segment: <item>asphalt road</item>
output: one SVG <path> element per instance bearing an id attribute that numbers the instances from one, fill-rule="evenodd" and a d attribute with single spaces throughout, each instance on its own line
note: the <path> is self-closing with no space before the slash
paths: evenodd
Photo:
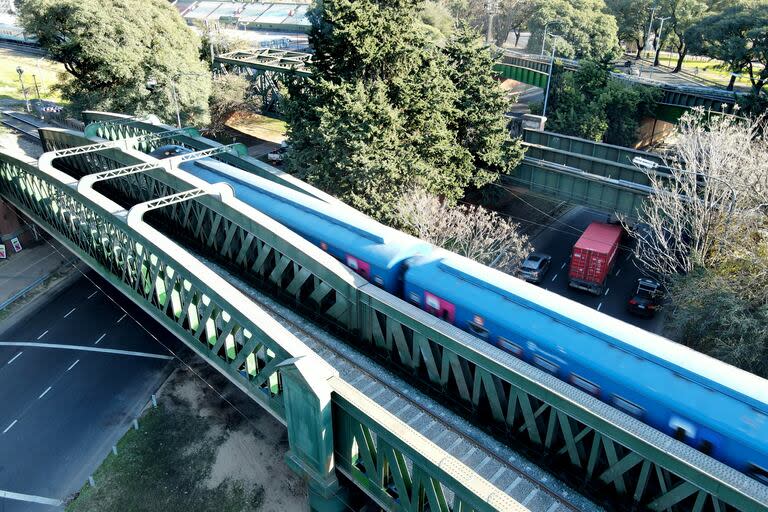
<path id="1" fill-rule="evenodd" d="M 173 366 L 162 343 L 176 350 L 181 343 L 120 293 L 94 274 L 87 274 L 102 291 L 86 278 L 81 278 L 53 297 L 30 316 L 23 318 L 0 334 L 0 491 L 30 495 L 29 501 L 0 497 L 0 512 L 49 511 L 62 508 L 40 503 L 38 499 L 61 500 L 79 489 L 124 432 L 168 374 Z M 85 351 L 76 347 L 130 351 L 134 354 Z M 8 346 L 9 343 L 31 343 L 35 346 Z M 53 348 L 56 343 L 71 348 Z M 149 355 L 161 355 L 165 358 L 154 358 Z"/>
<path id="2" fill-rule="evenodd" d="M 531 241 L 536 250 L 552 256 L 552 264 L 548 273 L 540 286 L 548 290 L 600 311 L 611 316 L 655 333 L 660 333 L 663 322 L 662 312 L 650 319 L 640 317 L 630 314 L 626 309 L 626 304 L 632 293 L 637 279 L 643 275 L 635 264 L 630 247 L 623 247 L 618 256 L 612 272 L 608 277 L 604 294 L 599 297 L 584 291 L 568 287 L 568 266 L 572 247 L 582 233 L 591 222 L 606 222 L 610 214 L 583 207 L 574 207 L 555 220 Z"/>

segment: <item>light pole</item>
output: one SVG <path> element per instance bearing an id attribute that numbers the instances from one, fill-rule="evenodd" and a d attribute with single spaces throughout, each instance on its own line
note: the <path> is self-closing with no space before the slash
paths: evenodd
<path id="1" fill-rule="evenodd" d="M 487 42 L 489 45 L 493 43 L 493 25 L 494 17 L 497 11 L 498 5 L 498 0 L 486 0 L 485 5 L 486 11 L 488 15 L 488 26 L 486 38 Z"/>
<path id="2" fill-rule="evenodd" d="M 548 27 L 551 25 L 556 25 L 559 23 L 555 21 L 551 21 L 553 22 L 547 22 L 545 25 L 544 29 L 544 33 L 542 41 L 542 45 L 540 53 L 540 56 L 544 57 L 544 53 L 547 35 Z"/>
<path id="3" fill-rule="evenodd" d="M 181 128 L 180 111 L 179 103 L 175 83 L 175 79 L 172 77 L 170 80 L 171 95 L 173 100 L 176 113 L 177 123 L 177 128 Z M 150 91 L 154 92 L 158 87 L 160 85 L 157 80 L 153 77 L 149 77 L 146 83 L 146 88 Z"/>
<path id="4" fill-rule="evenodd" d="M 548 99 L 550 90 L 553 72 L 554 65 L 555 51 L 556 53 L 555 39 L 561 36 L 552 34 L 550 35 L 553 39 L 551 59 L 550 60 L 550 66 L 547 83 L 543 108 L 542 115 L 544 117 L 546 117 L 548 103 Z"/>
<path id="5" fill-rule="evenodd" d="M 650 40 L 651 34 L 654 18 L 655 13 L 659 8 L 654 6 L 651 10 L 651 15 L 647 35 L 644 46 L 643 51 L 647 51 L 650 47 Z"/>
<path id="6" fill-rule="evenodd" d="M 26 89 L 23 82 L 22 76 L 24 72 L 23 68 L 19 65 L 16 69 L 17 74 L 18 74 L 21 87 L 24 97 L 27 113 L 31 112 L 30 105 L 28 98 Z"/>

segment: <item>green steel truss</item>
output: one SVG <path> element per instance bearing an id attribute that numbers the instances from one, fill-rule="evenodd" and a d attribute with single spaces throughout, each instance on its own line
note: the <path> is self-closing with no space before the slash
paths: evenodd
<path id="1" fill-rule="evenodd" d="M 481 421 L 498 436 L 549 465 L 573 484 L 599 496 L 610 496 L 625 506 L 659 510 L 730 511 L 768 511 L 768 488 L 730 468 L 618 411 L 573 387 L 441 321 L 369 284 L 356 281 L 354 290 L 338 289 L 337 294 L 356 299 L 355 320 L 350 320 L 347 334 L 350 342 L 363 350 L 378 354 L 393 368 L 409 376 L 412 381 L 475 421 Z M 347 453 L 347 458 L 354 467 L 348 469 L 351 478 L 380 473 L 383 460 L 372 455 L 384 453 L 387 468 L 402 468 L 400 460 L 386 455 L 391 445 L 372 442 L 364 431 L 351 426 L 358 450 Z M 185 235 L 183 226 L 174 236 L 184 239 L 186 245 L 203 256 L 220 261 L 230 269 L 245 268 L 233 256 L 237 251 L 222 254 L 217 245 L 209 243 L 210 238 L 195 238 Z M 245 278 L 255 286 L 269 292 L 262 279 L 247 272 Z M 411 496 L 401 476 L 392 476 L 395 484 L 400 483 L 399 497 Z M 300 248 L 320 260 L 320 256 L 305 247 Z M 285 251 L 296 260 L 300 255 Z M 423 481 L 411 474 L 411 480 Z"/>
<path id="2" fill-rule="evenodd" d="M 289 434 L 288 464 L 309 479 L 311 511 L 339 511 L 347 509 L 335 472 L 340 471 L 387 510 L 461 512 L 494 510 L 521 511 L 526 509 L 481 478 L 339 378 L 338 374 L 266 313 L 194 257 L 143 221 L 143 215 L 153 206 L 141 202 L 126 212 L 123 207 L 88 187 L 77 186 L 77 180 L 55 168 L 67 157 L 44 155 L 39 164 L 24 157 L 0 152 L 0 193 L 120 290 L 285 424 Z M 359 460 L 377 461 L 360 470 Z M 173 204 L 193 202 L 176 196 Z M 360 442 L 370 442 L 361 449 Z"/>
<path id="3" fill-rule="evenodd" d="M 672 123 L 676 123 L 683 114 L 694 107 L 698 107 L 715 112 L 733 113 L 733 108 L 736 103 L 736 95 L 722 90 L 714 89 L 706 91 L 701 88 L 684 88 L 661 84 L 657 82 L 659 87 L 663 90 L 663 95 L 658 104 L 656 115 L 658 119 Z M 501 62 L 497 63 L 494 68 L 502 77 L 508 78 L 541 88 L 545 88 L 549 71 L 549 61 L 536 56 L 528 57 L 518 54 L 506 54 Z M 565 61 L 564 66 L 569 70 L 576 70 L 576 63 L 571 61 Z"/>

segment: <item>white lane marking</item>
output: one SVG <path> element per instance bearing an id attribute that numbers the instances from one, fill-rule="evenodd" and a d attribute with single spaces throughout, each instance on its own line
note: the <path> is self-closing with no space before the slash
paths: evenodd
<path id="1" fill-rule="evenodd" d="M 94 345 L 98 344 L 106 335 L 106 333 L 104 333 L 95 341 Z"/>
<path id="2" fill-rule="evenodd" d="M 37 337 L 37 340 L 39 340 L 45 336 L 49 331 L 47 330 L 45 331 Z"/>
<path id="3" fill-rule="evenodd" d="M 54 499 L 33 495 L 17 493 L 8 491 L 0 490 L 0 498 L 4 498 L 12 500 L 36 503 L 58 507 L 64 504 L 61 500 Z"/>
<path id="4" fill-rule="evenodd" d="M 52 386 L 50 386 L 40 395 L 39 395 L 38 399 L 40 399 L 46 395 L 52 388 Z"/>
<path id="5" fill-rule="evenodd" d="M 79 359 L 77 360 L 66 370 L 67 372 L 71 370 L 76 365 L 79 363 Z"/>
<path id="6" fill-rule="evenodd" d="M 127 315 L 127 313 L 123 315 L 122 315 L 118 321 L 117 322 L 118 325 Z"/>
<path id="7" fill-rule="evenodd" d="M 598 305 L 597 310 L 597 311 L 601 311 L 600 310 L 603 304 L 602 302 Z"/>
<path id="8" fill-rule="evenodd" d="M 170 360 L 175 357 L 160 354 L 146 353 L 142 352 L 103 348 L 91 347 L 76 345 L 52 344 L 39 344 L 32 342 L 0 342 L 0 347 L 5 346 L 32 347 L 46 349 L 58 349 L 71 350 L 112 354 Z"/>
<path id="9" fill-rule="evenodd" d="M 17 422 L 19 420 L 14 420 L 13 422 L 9 424 L 3 432 L 3 434 L 7 433 Z"/>
<path id="10" fill-rule="evenodd" d="M 605 291 L 604 296 L 607 296 L 610 290 L 610 288 L 607 288 L 606 293 Z"/>
<path id="11" fill-rule="evenodd" d="M 73 308 L 66 314 L 65 314 L 63 318 L 66 318 L 73 313 L 76 309 L 77 308 Z"/>
<path id="12" fill-rule="evenodd" d="M 567 263 L 568 262 L 564 262 L 561 267 L 561 270 L 564 269 Z"/>
<path id="13" fill-rule="evenodd" d="M 9 365 L 19 357 L 23 352 L 24 351 L 21 351 L 18 353 L 11 359 L 5 364 L 7 364 Z"/>
<path id="14" fill-rule="evenodd" d="M 99 292 L 97 291 L 99 290 L 95 291 L 88 296 L 87 299 L 90 299 L 91 298 Z"/>
<path id="15" fill-rule="evenodd" d="M 555 274 L 555 275 L 552 279 L 551 281 L 554 282 L 557 278 L 559 274 Z"/>
<path id="16" fill-rule="evenodd" d="M 629 260 L 632 256 L 632 255 L 631 251 L 627 256 L 625 260 L 625 261 L 629 261 Z"/>
<path id="17" fill-rule="evenodd" d="M 616 277 L 618 277 L 622 269 L 623 268 L 619 268 L 616 273 L 616 275 L 615 273 Z"/>

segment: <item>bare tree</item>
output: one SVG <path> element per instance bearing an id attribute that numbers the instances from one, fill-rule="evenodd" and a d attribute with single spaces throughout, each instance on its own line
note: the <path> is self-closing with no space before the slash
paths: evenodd
<path id="1" fill-rule="evenodd" d="M 735 251 L 741 250 L 745 234 L 754 231 L 761 215 L 756 215 L 762 204 L 768 203 L 768 145 L 760 130 L 760 123 L 730 116 L 710 116 L 701 111 L 684 116 L 679 126 L 675 156 L 666 162 L 666 167 L 649 173 L 653 193 L 649 196 L 640 213 L 639 223 L 632 228 L 639 240 L 635 250 L 637 259 L 650 271 L 666 277 L 689 272 L 698 267 L 710 268 L 731 257 Z"/>
<path id="2" fill-rule="evenodd" d="M 413 234 L 426 241 L 503 271 L 511 271 L 532 249 L 527 236 L 520 234 L 516 223 L 507 220 L 495 212 L 473 205 L 448 206 L 437 197 L 422 190 L 416 190 L 405 195 L 398 205 L 396 218 Z"/>

